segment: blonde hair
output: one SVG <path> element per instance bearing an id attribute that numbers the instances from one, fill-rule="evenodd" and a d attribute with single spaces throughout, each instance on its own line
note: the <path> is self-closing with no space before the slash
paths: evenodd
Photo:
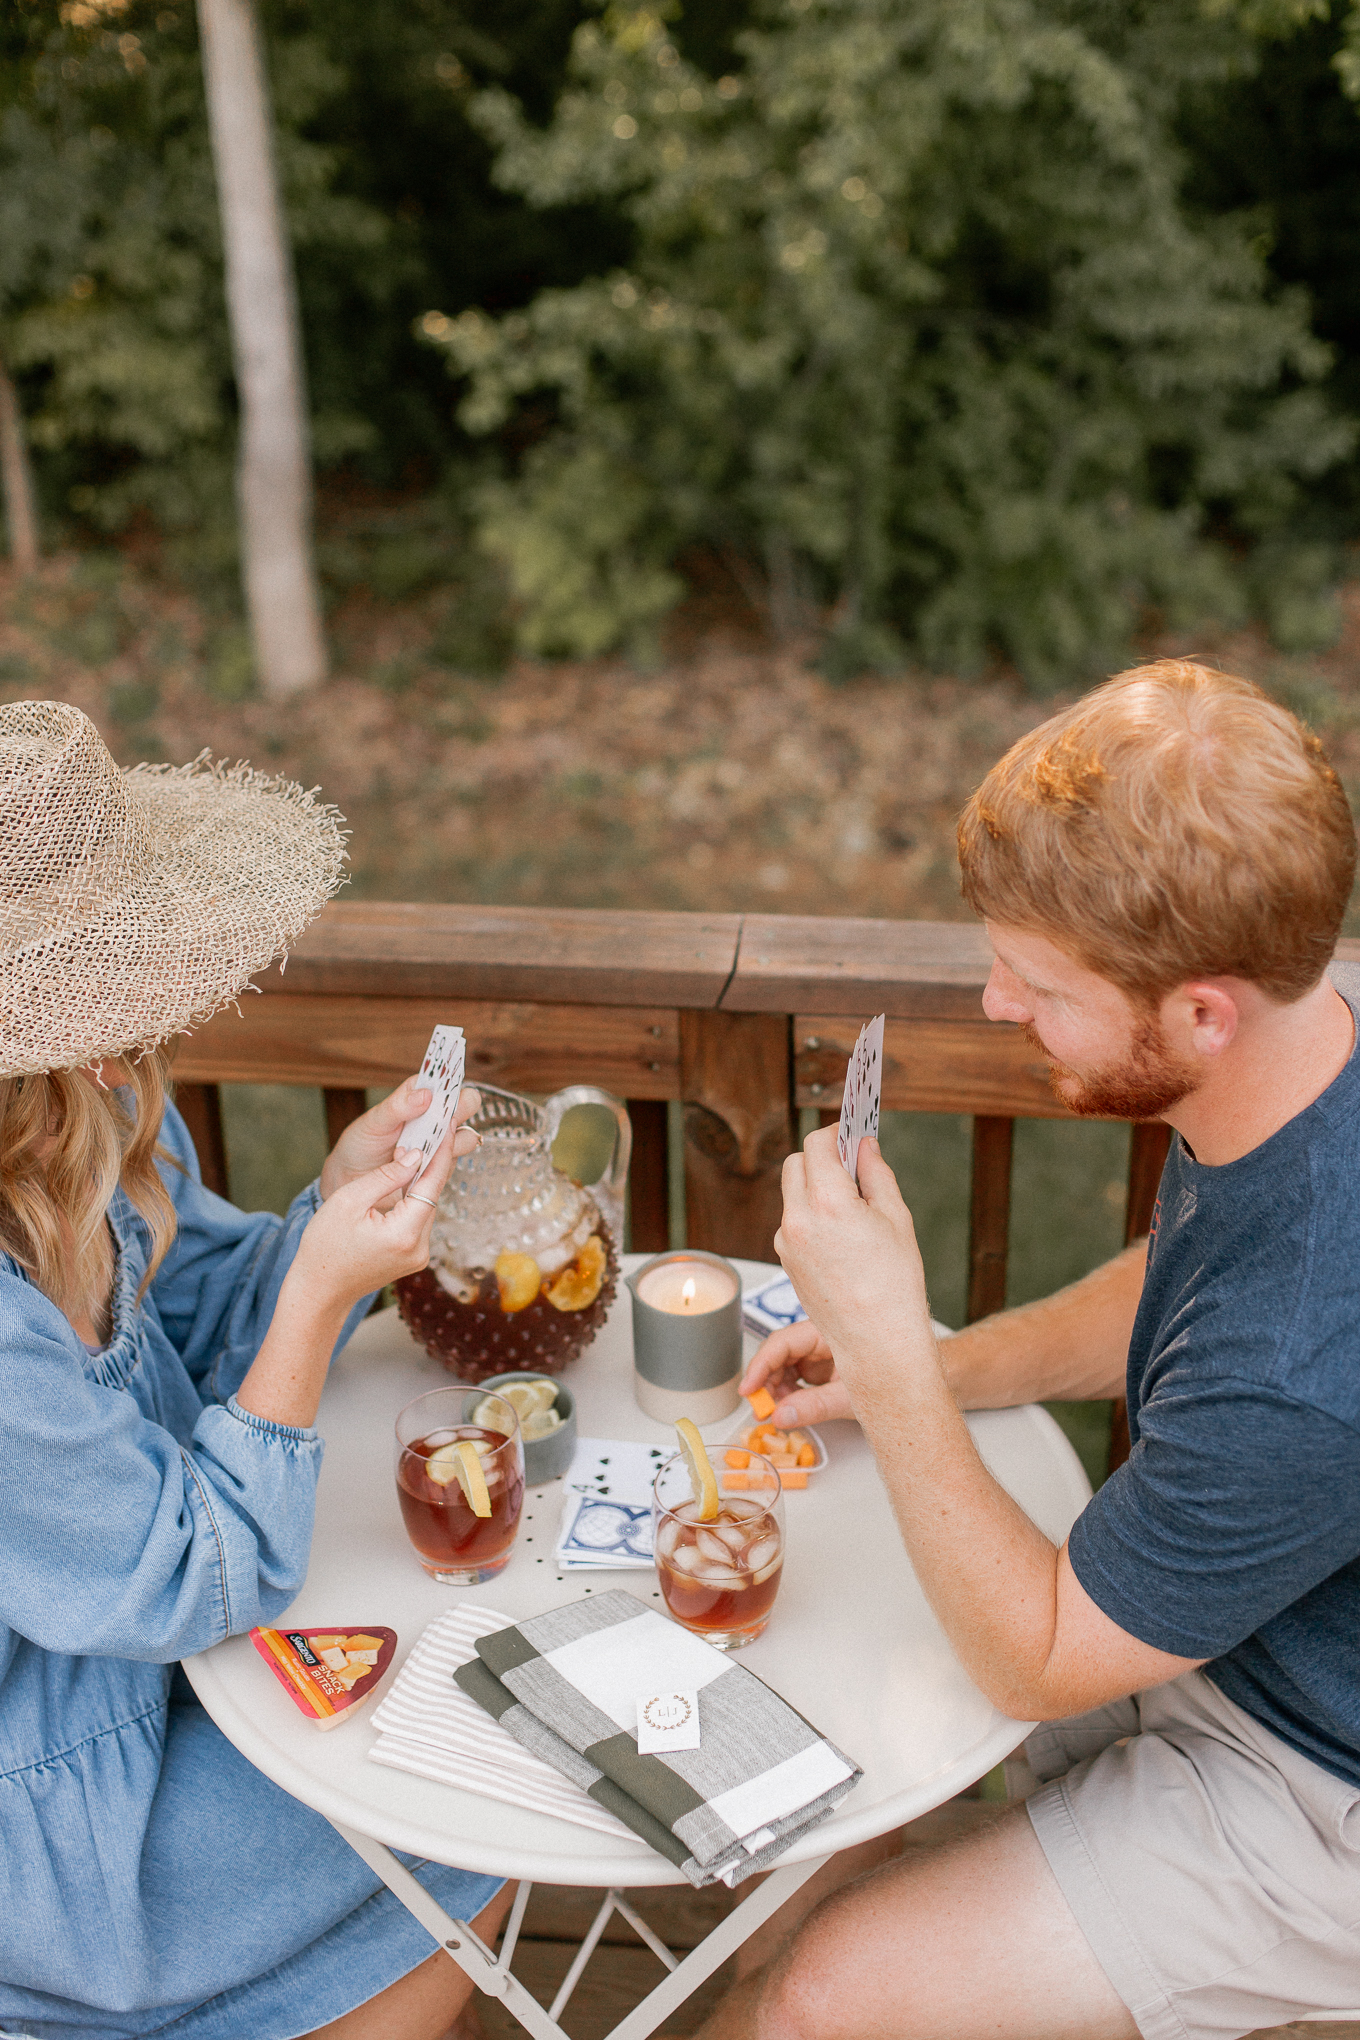
<path id="1" fill-rule="evenodd" d="M 1356 861 L 1355 831 L 1346 796 L 1316 737 L 1250 682 L 1186 660 L 1163 660 L 1119 674 L 1021 739 L 989 773 L 960 817 L 958 842 L 964 896 L 982 917 L 1042 933 L 1138 1001 L 1148 1004 L 1194 976 L 1235 976 L 1251 981 L 1284 1004 L 1316 985 L 1330 960 L 1351 891 Z"/>
<path id="2" fill-rule="evenodd" d="M 128 1064 L 121 1078 L 135 1095 L 132 1111 L 115 1089 L 105 1089 L 74 1068 L 0 1080 L 0 1245 L 26 1270 L 39 1288 L 71 1319 L 87 1311 L 97 1320 L 103 1300 L 98 1289 L 107 1264 L 103 1226 L 114 1194 L 120 1186 L 150 1231 L 151 1254 L 138 1297 L 139 1302 L 172 1242 L 176 1228 L 175 1210 L 154 1163 L 165 1104 L 168 1061 L 164 1051 L 152 1050 Z"/>

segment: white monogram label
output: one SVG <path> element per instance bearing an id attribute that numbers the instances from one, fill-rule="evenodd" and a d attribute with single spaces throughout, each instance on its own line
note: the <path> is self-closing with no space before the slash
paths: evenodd
<path id="1" fill-rule="evenodd" d="M 656 1754 L 670 1751 L 698 1749 L 700 1745 L 698 1691 L 677 1691 L 644 1696 L 637 1701 L 637 1741 L 639 1754 Z"/>

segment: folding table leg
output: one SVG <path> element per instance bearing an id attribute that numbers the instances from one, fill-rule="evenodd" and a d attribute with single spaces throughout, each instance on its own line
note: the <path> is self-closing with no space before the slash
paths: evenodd
<path id="1" fill-rule="evenodd" d="M 830 1856 L 773 1870 L 750 1896 L 718 1925 L 633 2011 L 611 2030 L 608 2040 L 648 2040 L 664 2019 L 682 2003 L 813 1875 L 828 1861 Z"/>
<path id="2" fill-rule="evenodd" d="M 331 1824 L 483 1992 L 501 1998 L 517 2020 L 537 2040 L 567 2040 L 561 2027 L 538 2003 L 508 1967 L 508 1955 L 514 1951 L 507 1934 L 507 1948 L 499 1959 L 464 1922 L 454 1920 L 386 1846 L 334 1820 Z M 525 1908 L 517 1899 L 513 1921 L 517 1931 Z M 527 1904 L 528 1887 L 522 1884 L 520 1896 Z"/>
<path id="3" fill-rule="evenodd" d="M 677 1965 L 619 1893 L 609 1892 L 549 2012 L 545 2012 L 509 1968 L 530 1888 L 522 1883 L 498 1958 L 464 1922 L 453 1920 L 386 1846 L 334 1820 L 332 1825 L 483 1992 L 497 1997 L 536 2040 L 567 2040 L 557 2019 L 613 1911 L 618 1909 L 672 1972 L 612 2030 L 608 2040 L 643 2040 L 799 1889 L 829 1857 L 777 1869 Z"/>

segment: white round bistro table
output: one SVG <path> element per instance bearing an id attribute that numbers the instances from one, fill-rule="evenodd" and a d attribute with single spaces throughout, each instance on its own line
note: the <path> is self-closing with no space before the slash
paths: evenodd
<path id="1" fill-rule="evenodd" d="M 882 1834 L 951 1798 L 1011 1752 L 1029 1728 L 1000 1714 L 964 1673 L 925 1600 L 905 1555 L 869 1446 L 853 1423 L 821 1426 L 830 1464 L 786 1499 L 787 1557 L 771 1627 L 741 1659 L 863 1767 L 864 1777 L 836 1814 L 791 1849 L 778 1868 L 679 1965 L 621 1897 L 621 1888 L 684 1883 L 681 1873 L 651 1849 L 367 1761 L 374 1734 L 368 1712 L 332 1733 L 320 1733 L 296 1711 L 245 1635 L 230 1639 L 185 1664 L 198 1697 L 224 1734 L 271 1780 L 328 1818 L 484 1990 L 499 1996 L 537 2040 L 559 2040 L 558 2012 L 616 1905 L 673 1972 L 615 2028 L 610 2040 L 642 2040 L 833 1853 Z M 527 1489 L 518 1541 L 506 1571 L 477 1589 L 439 1587 L 419 1567 L 405 1535 L 394 1488 L 392 1426 L 402 1405 L 450 1377 L 416 1347 L 393 1309 L 366 1319 L 333 1369 L 318 1422 L 326 1441 L 309 1574 L 286 1619 L 290 1626 L 382 1624 L 398 1631 L 395 1672 L 428 1623 L 456 1601 L 479 1602 L 519 1619 L 580 1597 L 586 1582 L 553 1566 L 563 1483 Z M 970 1415 L 969 1426 L 987 1465 L 1049 1538 L 1060 1542 L 1091 1493 L 1076 1454 L 1046 1411 L 1030 1406 Z M 532 1881 L 606 1888 L 603 1907 L 551 2011 L 545 2012 L 511 1973 L 510 1958 Z M 580 1435 L 673 1444 L 673 1432 L 645 1417 L 633 1401 L 629 1297 L 623 1288 L 597 1341 L 569 1371 Z M 523 1881 L 498 1958 L 432 1900 L 391 1851 Z M 636 1571 L 597 1579 L 652 1600 L 654 1575 Z M 739 1262 L 745 1287 L 771 1269 Z M 729 1436 L 736 1418 L 709 1432 Z"/>

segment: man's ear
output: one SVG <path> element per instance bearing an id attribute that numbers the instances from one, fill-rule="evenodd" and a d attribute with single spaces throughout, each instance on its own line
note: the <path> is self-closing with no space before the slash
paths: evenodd
<path id="1" fill-rule="evenodd" d="M 1220 1056 L 1234 1041 L 1241 1017 L 1240 1005 L 1231 985 L 1223 979 L 1192 980 L 1178 987 L 1163 999 L 1158 1015 L 1168 1041 L 1175 1049 L 1206 1057 Z"/>

